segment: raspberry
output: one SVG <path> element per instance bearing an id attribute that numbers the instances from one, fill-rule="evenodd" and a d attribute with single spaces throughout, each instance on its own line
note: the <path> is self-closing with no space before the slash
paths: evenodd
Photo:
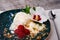
<path id="1" fill-rule="evenodd" d="M 21 31 L 17 29 L 14 31 L 15 33 L 18 37 L 18 38 L 22 38 L 25 37 L 25 34 Z"/>
<path id="2" fill-rule="evenodd" d="M 17 28 L 14 32 L 15 34 L 19 34 L 19 30 Z"/>
<path id="3" fill-rule="evenodd" d="M 26 36 L 23 32 L 19 32 L 19 34 L 17 36 L 20 38 L 24 38 Z"/>
<path id="4" fill-rule="evenodd" d="M 26 30 L 23 25 L 19 25 L 18 27 L 19 28 L 14 31 L 14 33 L 19 37 L 17 38 L 21 38 L 25 37 L 25 36 L 30 34 L 30 32 L 27 28 Z"/>
<path id="5" fill-rule="evenodd" d="M 30 34 L 30 31 L 27 29 L 25 29 L 25 34 L 28 35 Z"/>
<path id="6" fill-rule="evenodd" d="M 19 30 L 24 32 L 24 28 L 25 29 L 23 25 L 19 25 L 18 27 L 18 31 Z"/>

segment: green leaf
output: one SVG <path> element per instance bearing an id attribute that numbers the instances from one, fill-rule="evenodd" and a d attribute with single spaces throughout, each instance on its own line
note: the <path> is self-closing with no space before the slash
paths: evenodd
<path id="1" fill-rule="evenodd" d="M 25 9 L 26 13 L 30 13 L 30 7 L 28 6 L 27 5 Z"/>
<path id="2" fill-rule="evenodd" d="M 22 12 L 24 12 L 28 14 L 30 14 L 30 7 L 28 6 L 27 5 L 25 9 L 22 9 Z"/>

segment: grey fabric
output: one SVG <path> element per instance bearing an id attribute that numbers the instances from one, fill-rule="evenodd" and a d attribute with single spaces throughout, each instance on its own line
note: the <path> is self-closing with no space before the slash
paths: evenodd
<path id="1" fill-rule="evenodd" d="M 60 0 L 0 0 L 0 10 L 4 10 L 2 11 L 14 9 L 18 8 L 16 9 L 21 8 L 23 8 L 27 5 L 32 7 L 35 6 L 35 7 L 38 6 L 44 7 L 46 9 L 53 9 L 60 8 Z"/>

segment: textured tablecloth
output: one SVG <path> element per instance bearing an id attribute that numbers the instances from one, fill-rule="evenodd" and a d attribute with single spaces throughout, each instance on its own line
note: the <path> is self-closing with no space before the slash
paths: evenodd
<path id="1" fill-rule="evenodd" d="M 55 9 L 60 8 L 60 0 L 0 0 L 0 10 L 4 10 L 2 11 L 14 9 L 23 8 L 27 5 L 31 7 L 35 7 L 40 6 L 44 8 L 45 9 Z"/>
<path id="2" fill-rule="evenodd" d="M 57 10 L 53 10 L 53 13 L 57 14 L 56 15 L 56 17 L 55 22 L 58 30 L 59 36 L 60 39 L 60 9 L 55 9 Z"/>
<path id="3" fill-rule="evenodd" d="M 59 32 L 60 28 L 60 9 L 54 9 L 56 10 L 52 10 L 54 11 L 52 12 L 56 14 L 56 18 L 55 21 L 59 34 L 60 37 L 60 30 Z M 51 24 L 51 34 L 48 36 L 50 36 L 48 40 L 58 40 L 57 36 L 54 25 L 52 20 L 50 20 Z M 0 11 L 0 13 L 2 12 L 4 11 Z"/>

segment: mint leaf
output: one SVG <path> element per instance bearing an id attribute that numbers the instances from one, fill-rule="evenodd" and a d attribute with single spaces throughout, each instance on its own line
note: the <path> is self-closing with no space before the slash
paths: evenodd
<path id="1" fill-rule="evenodd" d="M 24 12 L 28 14 L 30 14 L 30 7 L 28 6 L 27 5 L 25 9 L 22 9 L 22 12 Z"/>
<path id="2" fill-rule="evenodd" d="M 27 5 L 25 9 L 26 13 L 30 13 L 30 7 L 28 6 Z"/>

